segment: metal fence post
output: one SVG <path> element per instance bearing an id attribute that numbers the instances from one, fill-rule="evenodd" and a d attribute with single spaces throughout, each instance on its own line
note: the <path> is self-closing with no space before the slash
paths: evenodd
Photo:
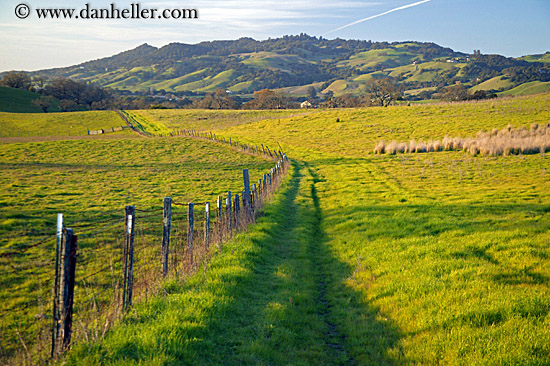
<path id="1" fill-rule="evenodd" d="M 53 315 L 52 334 L 51 355 L 52 359 L 54 357 L 56 350 L 56 345 L 58 333 L 58 317 L 57 315 L 59 304 L 58 305 L 59 299 L 58 300 L 59 292 L 59 273 L 60 251 L 60 247 L 62 239 L 63 227 L 63 214 L 58 212 L 57 217 L 57 224 L 56 233 L 57 237 L 56 244 L 55 274 L 54 281 L 54 288 L 53 311 Z"/>
<path id="2" fill-rule="evenodd" d="M 234 204 L 235 214 L 235 226 L 238 231 L 239 225 L 239 213 L 240 209 L 239 196 L 238 194 L 235 194 Z"/>
<path id="3" fill-rule="evenodd" d="M 226 200 L 226 204 L 227 218 L 229 225 L 228 224 L 230 233 L 232 230 L 232 204 L 231 191 L 228 191 L 228 196 Z"/>
<path id="4" fill-rule="evenodd" d="M 168 267 L 169 245 L 170 241 L 171 225 L 171 207 L 172 201 L 171 197 L 164 197 L 163 214 L 163 231 L 162 248 L 161 261 L 162 275 L 164 278 L 167 274 L 169 269 Z"/>
<path id="5" fill-rule="evenodd" d="M 54 301 L 54 315 L 53 313 L 54 324 L 52 340 L 52 357 L 61 354 L 69 345 L 71 340 L 73 307 L 77 246 L 77 238 L 72 229 L 63 229 L 61 238 L 60 247 L 56 261 L 59 265 L 57 272 L 58 276 L 55 280 L 57 287 L 55 292 L 57 297 Z"/>

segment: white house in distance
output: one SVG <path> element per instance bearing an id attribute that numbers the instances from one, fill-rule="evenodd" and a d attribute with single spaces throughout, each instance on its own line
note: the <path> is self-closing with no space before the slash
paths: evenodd
<path id="1" fill-rule="evenodd" d="M 300 106 L 302 109 L 311 108 L 313 107 L 311 103 L 310 102 L 306 100 L 307 101 L 302 102 Z"/>

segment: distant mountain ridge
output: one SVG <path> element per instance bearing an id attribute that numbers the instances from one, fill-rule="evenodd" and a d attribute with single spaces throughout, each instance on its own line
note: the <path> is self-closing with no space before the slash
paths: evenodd
<path id="1" fill-rule="evenodd" d="M 46 78 L 53 78 L 59 76 L 84 80 L 106 87 L 133 92 L 139 91 L 158 90 L 175 93 L 207 93 L 221 87 L 237 94 L 248 94 L 264 88 L 279 89 L 291 94 L 302 94 L 305 86 L 313 86 L 321 92 L 362 94 L 365 84 L 372 78 L 390 76 L 403 83 L 408 90 L 421 91 L 462 82 L 473 86 L 495 77 L 502 77 L 510 82 L 498 84 L 490 82 L 486 85 L 504 85 L 509 89 L 525 82 L 540 81 L 550 81 L 550 53 L 517 59 L 494 55 L 468 55 L 433 43 L 417 42 L 376 42 L 359 40 L 327 39 L 302 34 L 260 41 L 249 38 L 241 38 L 237 40 L 203 42 L 195 44 L 172 43 L 159 48 L 144 43 L 136 48 L 111 56 L 68 67 L 37 71 L 30 74 Z"/>

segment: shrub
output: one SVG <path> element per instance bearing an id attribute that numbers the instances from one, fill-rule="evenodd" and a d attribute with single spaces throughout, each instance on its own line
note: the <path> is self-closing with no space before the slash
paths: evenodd
<path id="1" fill-rule="evenodd" d="M 529 129 L 523 127 L 515 128 L 510 125 L 501 130 L 493 129 L 489 132 L 481 131 L 477 133 L 475 138 L 469 138 L 451 137 L 445 136 L 441 143 L 439 140 L 424 142 L 411 139 L 409 144 L 393 141 L 384 149 L 384 141 L 380 142 L 375 149 L 375 153 L 381 154 L 385 152 L 391 154 L 402 153 L 407 152 L 412 153 L 435 152 L 440 151 L 461 150 L 475 156 L 479 154 L 486 156 L 498 156 L 502 155 L 507 156 L 515 154 L 534 154 L 539 153 L 543 154 L 550 151 L 550 123 L 543 125 L 532 123 Z"/>

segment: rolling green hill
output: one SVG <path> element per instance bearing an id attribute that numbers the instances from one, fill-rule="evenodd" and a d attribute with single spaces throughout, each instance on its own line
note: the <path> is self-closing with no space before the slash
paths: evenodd
<path id="1" fill-rule="evenodd" d="M 509 77 L 513 85 L 501 84 L 509 87 L 532 81 L 550 81 L 550 67 L 547 62 L 548 55 L 526 56 L 517 60 L 497 55 L 479 55 L 471 56 L 433 43 L 419 42 L 380 42 L 318 38 L 302 34 L 260 41 L 249 38 L 227 41 L 202 42 L 194 45 L 174 43 L 158 48 L 145 44 L 131 50 L 109 57 L 63 68 L 38 71 L 30 74 L 48 79 L 58 76 L 76 78 L 101 86 L 133 92 L 160 90 L 175 93 L 194 93 L 203 94 L 221 88 L 243 95 L 249 95 L 258 90 L 267 88 L 281 90 L 292 95 L 301 95 L 297 88 L 312 85 L 325 92 L 360 94 L 364 92 L 364 84 L 372 77 L 391 76 L 410 90 L 431 87 L 439 88 L 460 82 L 478 84 L 497 77 Z"/>
<path id="2" fill-rule="evenodd" d="M 474 92 L 480 90 L 503 90 L 510 89 L 516 85 L 508 79 L 503 76 L 498 76 L 478 84 L 470 89 Z"/>
<path id="3" fill-rule="evenodd" d="M 544 54 L 530 55 L 521 57 L 520 59 L 526 61 L 531 62 L 535 62 L 550 63 L 550 52 L 547 52 Z"/>
<path id="4" fill-rule="evenodd" d="M 0 111 L 16 113 L 39 113 L 43 112 L 41 108 L 32 103 L 33 100 L 40 98 L 40 94 L 35 93 L 25 90 L 14 88 L 0 87 Z M 54 100 L 53 106 L 49 108 L 49 111 L 54 112 L 59 112 L 59 100 Z"/>
<path id="5" fill-rule="evenodd" d="M 533 81 L 533 82 L 524 83 L 516 87 L 506 91 L 499 94 L 504 95 L 516 95 L 514 96 L 523 95 L 528 95 L 549 92 L 550 90 L 550 82 Z"/>

